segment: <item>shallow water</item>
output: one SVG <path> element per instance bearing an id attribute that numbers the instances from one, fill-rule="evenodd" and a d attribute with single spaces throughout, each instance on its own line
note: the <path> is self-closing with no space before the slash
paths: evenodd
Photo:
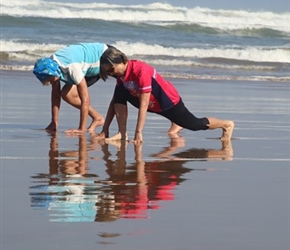
<path id="1" fill-rule="evenodd" d="M 52 0 L 23 2 L 24 0 L 2 1 L 1 12 L 0 69 L 31 70 L 37 58 L 50 56 L 54 51 L 68 45 L 83 42 L 103 42 L 115 46 L 132 59 L 140 59 L 154 66 L 159 72 L 175 78 L 228 80 L 233 79 L 274 81 L 289 82 L 290 63 L 289 50 L 290 31 L 289 26 L 289 9 L 282 13 L 259 10 L 258 11 L 244 10 L 220 10 L 199 7 L 189 8 L 182 6 L 172 6 L 167 3 L 138 4 L 138 7 L 128 4 L 122 5 L 95 3 L 88 4 L 82 1 L 76 1 L 63 3 Z M 46 9 L 51 10 L 48 16 Z"/>
<path id="2" fill-rule="evenodd" d="M 78 112 L 63 102 L 60 117 L 60 131 L 56 134 L 50 134 L 41 129 L 49 123 L 49 88 L 43 87 L 28 73 L 17 74 L 4 71 L 1 76 L 1 250 L 30 249 L 118 249 L 122 250 L 139 249 L 253 249 L 285 250 L 290 248 L 289 234 L 290 228 L 290 161 L 289 84 L 265 82 L 232 82 L 174 80 L 187 107 L 198 116 L 214 116 L 235 121 L 236 127 L 231 144 L 223 144 L 219 141 L 220 131 L 191 132 L 183 130 L 180 138 L 171 139 L 165 134 L 170 123 L 155 115 L 149 114 L 143 135 L 145 139 L 142 149 L 123 143 L 102 144 L 96 140 L 95 134 L 71 137 L 66 136 L 63 131 L 78 124 Z M 90 88 L 93 105 L 104 115 L 114 86 L 111 81 L 107 83 L 99 83 Z M 129 137 L 133 136 L 137 111 L 130 107 L 129 128 Z M 112 132 L 117 131 L 114 123 Z"/>

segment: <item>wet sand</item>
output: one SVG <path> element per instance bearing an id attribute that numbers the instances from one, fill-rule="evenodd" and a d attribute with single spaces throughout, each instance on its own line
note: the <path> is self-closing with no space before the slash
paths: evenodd
<path id="1" fill-rule="evenodd" d="M 79 112 L 62 101 L 58 134 L 51 134 L 44 131 L 50 120 L 50 87 L 44 87 L 28 72 L 1 71 L 0 93 L 1 97 L 1 207 L 1 250 L 78 249 L 116 249 L 120 250 L 171 249 L 202 250 L 206 249 L 239 250 L 249 249 L 258 250 L 284 250 L 290 247 L 290 83 L 227 81 L 227 82 L 173 79 L 187 107 L 197 116 L 214 116 L 218 118 L 234 120 L 236 125 L 231 143 L 223 143 L 217 139 L 221 134 L 220 130 L 194 132 L 182 130 L 179 138 L 171 139 L 165 134 L 170 124 L 163 118 L 149 113 L 143 135 L 145 141 L 141 148 L 128 143 L 117 143 L 105 144 L 97 140 L 94 133 L 77 136 L 67 136 L 64 131 L 78 126 Z M 100 82 L 90 88 L 92 105 L 105 115 L 114 87 L 113 80 L 106 83 Z M 130 106 L 128 125 L 129 138 L 133 138 L 137 111 Z M 110 130 L 112 134 L 117 131 L 115 122 Z"/>

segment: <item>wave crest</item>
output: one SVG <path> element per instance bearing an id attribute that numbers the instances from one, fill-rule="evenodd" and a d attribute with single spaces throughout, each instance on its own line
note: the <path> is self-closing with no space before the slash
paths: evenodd
<path id="1" fill-rule="evenodd" d="M 278 13 L 262 11 L 226 10 L 215 10 L 206 8 L 194 7 L 196 8 L 174 7 L 169 4 L 159 3 L 154 3 L 146 5 L 118 5 L 99 3 L 68 3 L 50 2 L 35 0 L 21 1 L 23 0 L 16 0 L 12 1 L 3 1 L 1 8 L 1 15 L 24 17 L 24 16 L 37 17 L 47 17 L 47 9 L 49 9 L 49 18 L 68 18 L 97 19 L 109 21 L 115 21 L 131 23 L 146 23 L 156 25 L 164 25 L 169 26 L 173 24 L 194 24 L 206 27 L 222 30 L 270 29 L 290 34 L 290 25 L 289 27 L 290 12 Z"/>
<path id="2" fill-rule="evenodd" d="M 112 45 L 117 47 L 129 56 L 133 57 L 152 56 L 165 57 L 169 55 L 179 60 L 179 61 L 184 60 L 183 61 L 212 58 L 218 58 L 238 60 L 242 61 L 265 62 L 290 63 L 290 48 L 260 47 L 249 47 L 227 46 L 216 48 L 211 48 L 207 49 L 203 48 L 180 48 L 166 47 L 155 44 L 147 44 L 139 42 L 131 43 L 123 41 L 119 41 Z M 0 45 L 3 59 L 18 60 L 28 60 L 33 61 L 40 57 L 48 56 L 65 45 L 55 44 L 44 44 L 17 42 L 0 40 Z M 168 61 L 173 59 L 171 57 Z"/>

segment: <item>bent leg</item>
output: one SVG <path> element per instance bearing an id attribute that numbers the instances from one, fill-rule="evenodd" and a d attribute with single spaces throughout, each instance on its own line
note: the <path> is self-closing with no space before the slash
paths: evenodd
<path id="1" fill-rule="evenodd" d="M 74 85 L 65 85 L 62 89 L 61 91 L 62 99 L 68 103 L 69 104 L 78 109 L 82 108 L 81 107 L 81 102 L 77 89 L 78 88 Z M 92 119 L 92 121 L 88 129 L 89 130 L 93 131 L 95 128 L 104 124 L 104 119 L 100 113 L 98 112 L 90 105 L 89 108 L 89 115 Z"/>
<path id="2" fill-rule="evenodd" d="M 171 121 L 172 123 L 171 128 L 168 130 L 171 132 L 178 132 L 183 128 L 185 128 L 193 131 L 204 130 L 209 129 L 208 124 L 209 122 L 207 118 L 198 118 L 193 115 L 184 105 L 182 101 L 181 101 L 176 105 L 174 106 L 171 109 L 167 110 L 157 114 L 159 114 L 165 117 Z"/>
<path id="3" fill-rule="evenodd" d="M 179 102 L 179 103 L 169 110 L 161 113 L 160 114 L 168 119 L 174 124 L 183 128 L 185 128 L 194 131 L 213 129 L 221 128 L 223 131 L 222 135 L 220 139 L 223 140 L 229 140 L 231 139 L 234 127 L 234 122 L 229 120 L 220 120 L 212 117 L 210 118 L 198 118 L 193 115 L 184 105 L 182 101 Z M 178 127 L 172 125 L 173 130 L 175 127 L 178 131 Z"/>

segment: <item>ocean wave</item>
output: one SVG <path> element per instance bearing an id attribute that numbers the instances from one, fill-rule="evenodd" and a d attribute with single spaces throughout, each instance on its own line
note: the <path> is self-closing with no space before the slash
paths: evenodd
<path id="1" fill-rule="evenodd" d="M 148 44 L 140 42 L 131 42 L 119 41 L 112 44 L 128 55 L 132 59 L 139 59 L 153 65 L 163 72 L 164 75 L 174 78 L 201 79 L 222 80 L 272 81 L 289 82 L 290 56 L 290 49 L 282 47 L 255 47 L 223 46 L 208 49 L 195 47 L 189 48 L 171 47 L 154 44 Z M 49 56 L 57 50 L 65 46 L 64 44 L 44 43 L 34 43 L 15 41 L 0 40 L 0 70 L 23 71 L 32 71 L 34 63 L 38 58 Z"/>
<path id="2" fill-rule="evenodd" d="M 274 27 L 270 28 L 254 26 L 250 28 L 247 24 L 240 27 L 236 26 L 230 30 L 229 26 L 222 28 L 216 24 L 216 28 L 212 23 L 210 27 L 207 23 L 192 23 L 188 22 L 166 21 L 159 22 L 155 21 L 149 21 L 145 23 L 127 22 L 125 25 L 127 30 L 143 29 L 142 28 L 155 32 L 161 31 L 164 32 L 175 32 L 194 35 L 198 34 L 211 35 L 216 35 L 242 37 L 250 37 L 273 38 L 290 39 L 290 32 L 286 32 L 285 29 L 278 30 Z M 39 29 L 42 25 L 47 28 L 61 27 L 65 30 L 73 29 L 77 26 L 84 27 L 88 29 L 96 27 L 106 27 L 113 30 L 118 28 L 124 27 L 124 22 L 119 20 L 109 20 L 69 18 L 55 18 L 53 19 L 45 17 L 20 17 L 4 15 L 1 16 L 2 27 L 6 28 L 11 27 L 20 29 L 31 28 Z"/>
<path id="3" fill-rule="evenodd" d="M 271 62 L 290 63 L 290 48 L 286 47 L 285 48 L 265 47 L 249 47 L 228 46 L 216 48 L 210 48 L 206 49 L 200 48 L 182 48 L 164 47 L 160 45 L 150 45 L 138 42 L 139 43 L 129 43 L 120 41 L 116 43 L 116 47 L 122 50 L 129 55 L 152 55 L 165 56 L 170 55 L 174 57 L 197 58 L 220 58 L 233 59 L 245 61 L 266 62 Z"/>
<path id="4" fill-rule="evenodd" d="M 222 27 L 223 25 L 218 26 L 218 25 L 215 26 L 211 24 L 211 26 L 203 24 L 175 22 L 168 22 L 165 26 L 171 30 L 186 32 L 191 33 L 215 34 L 219 35 L 222 34 L 235 36 L 252 37 L 282 37 L 280 38 L 286 37 L 290 37 L 290 32 L 284 30 L 278 30 L 274 28 L 259 27 L 255 26 L 251 27 L 247 25 L 243 25 L 239 27 L 238 26 L 230 28 L 231 27 Z"/>
<path id="5" fill-rule="evenodd" d="M 10 1 L 6 0 L 1 2 L 1 16 L 28 17 L 39 17 L 59 19 L 95 19 L 131 23 L 146 23 L 151 25 L 166 26 L 174 26 L 178 27 L 194 29 L 199 26 L 215 29 L 215 30 L 240 32 L 245 33 L 250 32 L 251 36 L 257 29 L 260 33 L 279 32 L 290 35 L 290 25 L 289 27 L 290 12 L 278 13 L 262 11 L 228 10 L 216 10 L 197 7 L 193 8 L 177 7 L 162 3 L 156 3 L 145 5 L 117 5 L 101 3 L 67 3 L 30 0 L 23 1 L 19 0 Z M 47 14 L 47 9 L 49 9 L 49 17 Z"/>
<path id="6" fill-rule="evenodd" d="M 19 61 L 26 61 L 31 62 L 36 60 L 41 57 L 44 57 L 49 56 L 57 50 L 66 45 L 54 44 L 47 44 L 43 43 L 39 44 L 35 43 L 31 43 L 12 41 L 0 40 L 0 49 L 1 47 L 0 55 L 0 59 L 2 60 Z"/>
<path id="7" fill-rule="evenodd" d="M 213 58 L 217 58 L 232 59 L 242 61 L 265 62 L 290 63 L 290 48 L 286 47 L 249 47 L 227 46 L 216 48 L 177 48 L 169 47 L 153 44 L 147 44 L 139 42 L 131 43 L 119 41 L 111 45 L 117 47 L 129 56 L 137 58 L 141 56 L 167 56 L 169 55 L 174 58 L 183 58 L 179 60 L 180 64 L 184 58 L 188 60 L 189 59 L 196 61 L 196 59 Z M 0 40 L 1 54 L 1 60 L 5 59 L 15 61 L 34 61 L 40 57 L 50 56 L 55 51 L 66 45 L 59 44 L 43 44 L 19 42 Z M 172 59 L 171 57 L 169 63 L 173 63 Z"/>
<path id="8" fill-rule="evenodd" d="M 196 62 L 183 60 L 173 59 L 168 60 L 160 59 L 152 59 L 146 60 L 147 63 L 156 65 L 173 66 L 178 66 L 201 67 L 213 69 L 221 69 L 236 70 L 240 70 L 261 71 L 274 71 L 277 69 L 277 65 L 253 65 L 253 63 L 244 64 L 240 64 L 235 61 L 236 64 L 233 64 L 233 60 L 229 60 L 227 63 L 227 61 L 223 59 L 213 58 L 209 58 L 205 61 L 207 62 L 200 63 L 202 62 Z"/>

